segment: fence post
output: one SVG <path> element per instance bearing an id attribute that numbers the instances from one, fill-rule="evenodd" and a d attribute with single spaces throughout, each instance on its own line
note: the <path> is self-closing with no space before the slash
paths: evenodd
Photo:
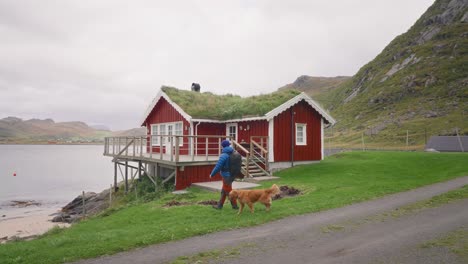
<path id="1" fill-rule="evenodd" d="M 208 137 L 206 137 L 205 140 L 205 155 L 207 161 L 208 159 Z"/>
<path id="2" fill-rule="evenodd" d="M 110 184 L 109 195 L 109 207 L 111 207 L 112 201 L 112 186 L 113 188 L 112 184 Z"/>
<path id="3" fill-rule="evenodd" d="M 366 150 L 365 149 L 364 138 L 364 134 L 362 131 L 362 151 Z"/>
<path id="4" fill-rule="evenodd" d="M 86 214 L 85 203 L 85 193 L 86 192 L 82 191 L 82 200 L 83 212 L 83 216 L 84 218 Z"/>
<path id="5" fill-rule="evenodd" d="M 458 128 L 456 128 L 456 131 L 459 144 L 462 151 L 463 153 L 464 151 L 463 145 L 458 131 Z"/>
<path id="6" fill-rule="evenodd" d="M 409 137 L 409 130 L 405 131 L 407 132 L 406 135 L 406 148 L 408 151 L 409 145 L 409 139 L 408 141 Z"/>
<path id="7" fill-rule="evenodd" d="M 175 161 L 178 162 L 179 160 L 179 153 L 180 149 L 179 144 L 179 136 L 175 136 Z"/>

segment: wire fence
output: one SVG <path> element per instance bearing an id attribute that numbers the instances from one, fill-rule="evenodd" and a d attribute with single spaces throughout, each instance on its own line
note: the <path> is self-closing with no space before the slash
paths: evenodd
<path id="1" fill-rule="evenodd" d="M 430 131 L 428 129 L 410 130 L 410 129 L 391 132 L 385 131 L 380 131 L 369 129 L 365 131 L 333 131 L 333 129 L 329 129 L 325 130 L 324 139 L 324 143 L 325 155 L 329 155 L 346 150 L 359 150 L 363 151 L 370 150 L 378 150 L 409 151 L 421 151 L 426 149 L 429 141 L 432 136 L 453 136 L 460 145 L 460 149 L 467 151 L 466 147 L 463 146 L 461 138 L 464 136 L 468 136 L 468 131 L 466 131 L 456 127 L 447 132 L 446 130 L 438 132 Z"/>

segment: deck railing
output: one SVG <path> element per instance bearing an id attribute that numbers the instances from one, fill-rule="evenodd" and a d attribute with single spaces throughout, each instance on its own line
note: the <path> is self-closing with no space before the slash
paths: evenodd
<path id="1" fill-rule="evenodd" d="M 193 161 L 202 161 L 215 160 L 220 155 L 222 150 L 221 145 L 222 140 L 230 137 L 205 135 L 201 136 L 159 135 L 150 136 L 128 137 L 106 137 L 104 143 L 104 155 L 113 156 L 116 158 L 120 156 L 131 157 L 135 158 L 140 157 L 176 162 L 184 161 L 188 162 Z M 231 140 L 235 148 L 242 151 L 248 156 L 250 152 L 235 142 Z"/>

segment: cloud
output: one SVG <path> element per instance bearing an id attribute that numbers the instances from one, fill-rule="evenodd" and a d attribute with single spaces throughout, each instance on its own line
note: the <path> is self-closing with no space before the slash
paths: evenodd
<path id="1" fill-rule="evenodd" d="M 431 0 L 403 1 L 364 0 L 360 1 L 225 1 L 131 1 L 8 1 L 0 0 L 0 107 L 0 114 L 24 117 L 53 118 L 58 121 L 79 120 L 96 124 L 105 124 L 117 130 L 139 126 L 138 121 L 160 86 L 164 84 L 188 90 L 192 81 L 201 83 L 202 91 L 239 94 L 243 96 L 270 92 L 304 74 L 320 76 L 352 75 L 363 65 L 373 58 L 397 35 L 405 32 L 431 4 Z"/>

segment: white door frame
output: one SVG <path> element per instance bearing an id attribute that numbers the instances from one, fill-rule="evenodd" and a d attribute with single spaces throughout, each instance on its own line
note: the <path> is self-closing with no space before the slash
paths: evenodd
<path id="1" fill-rule="evenodd" d="M 238 123 L 227 123 L 226 126 L 226 136 L 229 137 L 230 135 L 230 129 L 231 127 L 235 127 L 235 136 L 234 140 L 237 141 L 238 141 L 239 130 L 238 129 Z"/>

